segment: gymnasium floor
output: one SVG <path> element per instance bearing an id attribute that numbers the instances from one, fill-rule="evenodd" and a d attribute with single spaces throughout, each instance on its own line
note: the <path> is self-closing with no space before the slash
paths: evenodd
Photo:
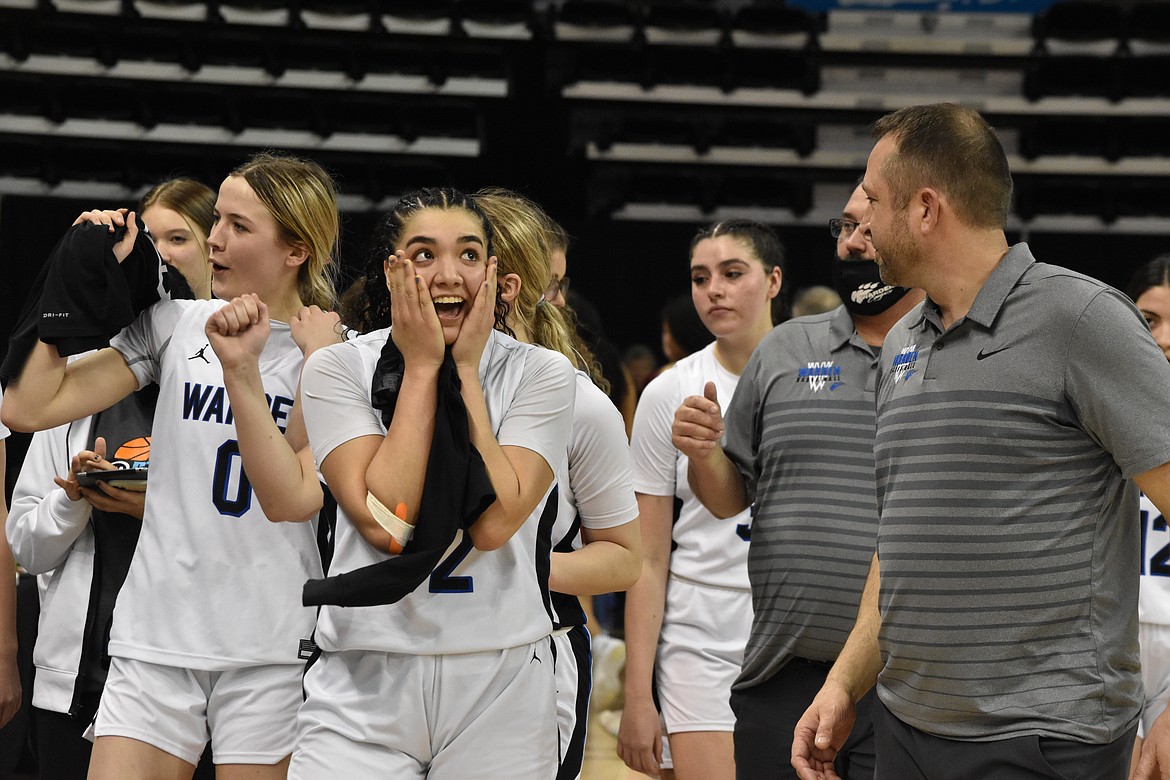
<path id="1" fill-rule="evenodd" d="M 616 740 L 601 725 L 595 717 L 591 717 L 588 733 L 581 780 L 645 780 L 648 776 L 629 770 L 616 754 Z"/>

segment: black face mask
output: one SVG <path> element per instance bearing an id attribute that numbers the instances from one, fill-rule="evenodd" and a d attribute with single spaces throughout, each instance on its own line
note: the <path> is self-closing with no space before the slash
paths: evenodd
<path id="1" fill-rule="evenodd" d="M 862 316 L 873 316 L 883 313 L 899 301 L 909 292 L 909 288 L 886 285 L 881 281 L 877 264 L 868 260 L 842 260 L 834 253 L 832 268 L 832 276 L 834 287 L 851 314 Z"/>

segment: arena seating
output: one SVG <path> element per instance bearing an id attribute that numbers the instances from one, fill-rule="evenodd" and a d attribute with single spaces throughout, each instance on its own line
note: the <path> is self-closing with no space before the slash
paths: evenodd
<path id="1" fill-rule="evenodd" d="M 870 121 L 891 109 L 923 100 L 956 100 L 980 109 L 1002 133 L 1020 189 L 1012 225 L 1042 230 L 1048 217 L 1074 216 L 1085 230 L 1166 230 L 1165 210 L 1148 204 L 1170 169 L 1170 78 L 1170 3 L 1064 0 L 1039 13 L 866 9 L 811 11 L 781 0 L 395 0 L 274 2 L 269 0 L 0 0 L 0 191 L 52 193 L 67 183 L 75 192 L 116 182 L 132 193 L 185 166 L 216 177 L 257 146 L 284 147 L 316 157 L 341 172 L 345 194 L 366 209 L 418 184 L 525 181 L 538 193 L 569 181 L 581 211 L 598 216 L 699 220 L 728 207 L 750 207 L 778 223 L 817 224 L 828 216 L 864 166 Z"/>

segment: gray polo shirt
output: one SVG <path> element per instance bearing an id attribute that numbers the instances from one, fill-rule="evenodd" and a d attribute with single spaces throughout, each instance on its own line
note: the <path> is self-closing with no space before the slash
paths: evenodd
<path id="1" fill-rule="evenodd" d="M 724 449 L 742 473 L 754 511 L 748 561 L 754 611 L 753 622 L 737 691 L 765 681 L 794 656 L 823 661 L 835 660 L 853 625 L 875 543 L 877 520 L 873 450 L 874 432 L 874 393 L 878 355 L 856 335 L 850 314 L 841 306 L 832 312 L 792 320 L 776 327 L 761 341 L 746 367 L 726 415 Z"/>
<path id="2" fill-rule="evenodd" d="M 1170 461 L 1170 367 L 1134 306 L 1116 290 L 1083 275 L 1034 261 L 1026 245 L 1014 245 L 980 290 L 969 313 L 943 333 L 938 307 L 929 299 L 905 316 L 886 337 L 880 367 L 876 442 L 883 665 L 878 690 L 883 703 L 903 722 L 949 739 L 985 740 L 1040 734 L 1097 744 L 1115 740 L 1136 721 L 1142 696 L 1137 641 L 1139 531 L 1136 489 L 1128 478 Z"/>

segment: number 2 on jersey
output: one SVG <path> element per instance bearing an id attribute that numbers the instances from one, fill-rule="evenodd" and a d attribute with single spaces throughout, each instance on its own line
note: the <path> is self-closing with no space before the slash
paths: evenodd
<path id="1" fill-rule="evenodd" d="M 473 548 L 473 544 L 469 533 L 465 530 L 461 530 L 462 537 L 459 543 L 435 568 L 430 577 L 429 591 L 433 593 L 469 593 L 474 591 L 473 576 L 452 576 L 452 572 L 470 553 Z"/>

